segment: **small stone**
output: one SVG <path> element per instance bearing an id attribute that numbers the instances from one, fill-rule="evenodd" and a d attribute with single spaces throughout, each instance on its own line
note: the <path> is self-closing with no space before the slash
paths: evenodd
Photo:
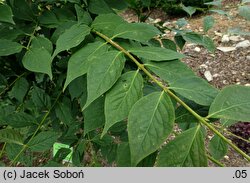
<path id="1" fill-rule="evenodd" d="M 162 26 L 165 27 L 167 27 L 172 23 L 168 22 L 164 22 Z"/>
<path id="2" fill-rule="evenodd" d="M 213 137 L 214 136 L 208 135 L 208 138 L 210 141 Z"/>
<path id="3" fill-rule="evenodd" d="M 223 157 L 227 160 L 229 160 L 229 156 L 226 155 Z"/>
<path id="4" fill-rule="evenodd" d="M 223 35 L 222 40 L 221 38 L 221 42 L 226 43 L 230 41 L 229 36 L 227 35 Z"/>
<path id="5" fill-rule="evenodd" d="M 222 37 L 223 35 L 223 34 L 216 31 L 214 32 L 216 36 Z"/>
<path id="6" fill-rule="evenodd" d="M 250 61 L 250 55 L 245 57 L 247 58 L 246 59 Z"/>
<path id="7" fill-rule="evenodd" d="M 204 68 L 207 69 L 209 67 L 205 64 L 203 64 L 199 66 L 200 69 Z"/>
<path id="8" fill-rule="evenodd" d="M 231 36 L 229 37 L 230 41 L 232 41 L 237 42 L 242 40 L 242 37 L 238 36 Z"/>
<path id="9" fill-rule="evenodd" d="M 164 30 L 165 33 L 168 34 L 172 31 L 165 29 L 167 30 Z"/>
<path id="10" fill-rule="evenodd" d="M 236 85 L 240 85 L 241 83 L 242 82 L 237 82 Z"/>
<path id="11" fill-rule="evenodd" d="M 244 40 L 246 41 L 242 41 L 237 44 L 236 43 L 236 48 L 246 48 L 250 46 L 250 41 L 248 40 Z"/>
<path id="12" fill-rule="evenodd" d="M 246 86 L 250 86 L 250 84 L 248 83 L 246 84 L 244 85 Z"/>
<path id="13" fill-rule="evenodd" d="M 212 81 L 213 79 L 213 77 L 210 71 L 205 71 L 204 75 L 208 82 Z"/>
<path id="14" fill-rule="evenodd" d="M 160 18 L 156 18 L 153 22 L 155 24 L 156 24 L 162 21 Z"/>
<path id="15" fill-rule="evenodd" d="M 215 78 L 219 77 L 219 73 L 218 75 L 217 73 L 213 75 L 213 78 Z"/>
<path id="16" fill-rule="evenodd" d="M 238 74 L 237 73 L 237 72 L 233 70 L 232 73 L 234 75 Z"/>
<path id="17" fill-rule="evenodd" d="M 195 45 L 197 45 L 193 43 L 189 43 L 185 45 L 188 47 L 191 47 Z"/>
<path id="18" fill-rule="evenodd" d="M 221 82 L 226 85 L 227 83 L 228 85 L 228 81 L 224 80 Z"/>
<path id="19" fill-rule="evenodd" d="M 237 50 L 236 49 L 236 47 L 217 47 L 217 49 L 223 52 L 228 52 Z"/>
<path id="20" fill-rule="evenodd" d="M 199 53 L 201 50 L 199 47 L 195 47 L 194 50 L 195 51 Z"/>

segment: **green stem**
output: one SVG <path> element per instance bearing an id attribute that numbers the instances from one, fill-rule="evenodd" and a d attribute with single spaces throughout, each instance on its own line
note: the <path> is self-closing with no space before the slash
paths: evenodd
<path id="1" fill-rule="evenodd" d="M 1 159 L 5 149 L 7 143 L 5 142 L 1 150 L 0 155 L 0 159 Z"/>
<path id="2" fill-rule="evenodd" d="M 249 161 L 250 161 L 250 157 L 235 145 L 228 139 L 225 137 L 217 130 L 211 125 L 208 123 L 208 119 L 207 119 L 203 117 L 198 114 L 192 109 L 184 102 L 172 92 L 169 88 L 165 86 L 152 75 L 144 66 L 144 65 L 139 62 L 135 57 L 122 47 L 111 39 L 105 35 L 97 31 L 93 30 L 91 31 L 93 32 L 105 40 L 110 44 L 122 52 L 134 62 L 146 75 L 160 87 L 173 98 L 187 110 L 197 119 L 201 122 L 200 123 L 206 126 L 212 131 L 225 141 L 228 144 L 236 151 L 243 156 Z"/>
<path id="3" fill-rule="evenodd" d="M 60 92 L 55 101 L 51 107 L 48 111 L 44 116 L 36 130 L 26 144 L 24 144 L 22 148 L 13 160 L 10 165 L 10 166 L 14 165 L 20 156 L 28 147 L 27 143 L 28 145 L 33 139 L 41 128 L 44 123 L 49 115 L 51 111 L 54 107 L 56 104 L 62 93 L 63 92 Z"/>
<path id="4" fill-rule="evenodd" d="M 22 77 L 27 73 L 25 71 L 24 73 L 20 75 L 8 86 L 0 93 L 0 97 L 3 93 L 7 92 L 5 91 L 7 90 L 11 87 Z"/>
<path id="5" fill-rule="evenodd" d="M 236 135 L 233 133 L 229 131 L 225 128 L 222 126 L 223 127 L 217 126 L 214 124 L 210 124 L 216 128 L 219 128 L 217 129 L 222 130 L 230 136 L 232 136 L 239 139 L 248 143 L 250 143 L 250 140 L 245 139 L 237 135 Z"/>
<path id="6" fill-rule="evenodd" d="M 225 167 L 225 165 L 220 162 L 212 157 L 208 155 L 206 155 L 209 160 L 221 167 Z"/>

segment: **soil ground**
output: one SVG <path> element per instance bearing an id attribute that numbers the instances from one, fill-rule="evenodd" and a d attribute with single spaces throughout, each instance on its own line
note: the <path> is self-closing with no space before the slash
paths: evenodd
<path id="1" fill-rule="evenodd" d="M 193 44 L 186 44 L 184 48 L 181 52 L 185 53 L 187 56 L 183 61 L 199 76 L 208 79 L 203 75 L 206 71 L 211 73 L 212 79 L 209 83 L 218 88 L 222 88 L 229 85 L 236 84 L 250 86 L 250 47 L 243 48 L 239 48 L 233 51 L 227 52 L 216 50 L 215 53 L 211 53 L 201 46 Z M 212 14 L 208 13 L 194 16 L 195 17 L 184 17 L 190 23 L 184 28 L 194 30 L 192 31 L 203 33 L 203 18 L 208 15 L 215 17 L 216 22 L 213 28 L 207 33 L 213 40 L 217 48 L 218 47 L 234 47 L 239 42 L 246 40 L 250 40 L 250 35 L 241 35 L 237 37 L 238 40 L 223 41 L 223 35 L 234 36 L 227 31 L 231 28 L 239 28 L 243 31 L 250 33 L 250 21 L 247 21 L 238 15 L 237 6 L 240 2 L 239 0 L 223 0 L 223 10 L 229 12 L 231 18 L 214 13 Z M 233 150 L 229 148 L 229 151 L 222 161 L 226 166 L 233 167 L 249 167 L 250 163 L 245 160 Z M 149 23 L 156 23 L 158 22 L 165 23 L 169 26 L 173 25 L 174 26 L 177 20 L 183 17 L 177 17 L 169 16 L 160 9 L 155 9 L 151 14 L 149 18 Z M 138 20 L 136 14 L 131 10 L 127 10 L 121 14 L 128 22 L 137 22 Z M 166 37 L 169 39 L 173 39 L 173 33 L 166 31 Z M 208 166 L 215 166 L 212 162 Z"/>

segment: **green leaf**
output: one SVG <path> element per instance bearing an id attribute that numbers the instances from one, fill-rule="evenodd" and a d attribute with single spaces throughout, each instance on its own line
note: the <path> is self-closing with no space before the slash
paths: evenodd
<path id="1" fill-rule="evenodd" d="M 51 101 L 49 95 L 44 92 L 45 91 L 35 86 L 34 87 L 34 88 L 31 94 L 31 98 L 36 108 L 40 109 L 41 110 L 45 108 L 45 109 L 49 109 L 51 106 Z"/>
<path id="2" fill-rule="evenodd" d="M 135 40 L 141 42 L 146 42 L 148 41 L 155 36 L 161 33 L 157 28 L 151 25 L 144 23 L 125 23 L 120 25 L 116 28 L 115 29 L 113 38 L 119 38 L 130 39 Z"/>
<path id="3" fill-rule="evenodd" d="M 183 131 L 187 130 L 198 125 L 198 121 L 199 122 L 197 118 L 196 118 L 188 111 L 183 107 L 181 106 L 179 106 L 176 110 L 175 112 L 176 118 L 175 120 L 179 127 Z M 196 109 L 195 111 L 197 112 Z"/>
<path id="4" fill-rule="evenodd" d="M 131 165 L 130 160 L 131 162 L 131 158 L 129 144 L 128 142 L 124 142 L 120 144 L 119 143 L 117 150 L 117 157 L 116 162 L 119 168 L 120 167 L 130 167 Z"/>
<path id="5" fill-rule="evenodd" d="M 82 23 L 88 25 L 92 22 L 92 18 L 91 18 L 90 14 L 81 7 L 79 5 L 75 5 L 75 9 L 77 14 L 78 23 Z"/>
<path id="6" fill-rule="evenodd" d="M 211 12 L 217 13 L 221 15 L 223 15 L 228 17 L 231 15 L 227 12 L 222 10 L 218 10 L 214 9 L 212 10 L 208 10 Z"/>
<path id="7" fill-rule="evenodd" d="M 178 25 L 179 28 L 181 28 L 187 25 L 188 23 L 188 22 L 185 18 L 181 18 L 177 20 L 176 25 Z"/>
<path id="8" fill-rule="evenodd" d="M 36 47 L 32 47 L 34 48 L 30 48 L 25 54 L 22 60 L 22 62 L 25 68 L 28 70 L 35 72 L 47 74 L 50 78 L 52 81 L 52 72 L 51 68 L 52 58 L 49 52 L 43 47 L 38 48 Z"/>
<path id="9" fill-rule="evenodd" d="M 9 93 L 10 96 L 15 98 L 21 103 L 22 103 L 25 96 L 29 88 L 29 84 L 27 80 L 25 78 L 21 77 L 22 78 L 18 79 Z"/>
<path id="10" fill-rule="evenodd" d="M 203 27 L 205 32 L 206 32 L 212 28 L 214 26 L 215 22 L 214 18 L 211 16 L 206 16 L 203 20 Z"/>
<path id="11" fill-rule="evenodd" d="M 210 37 L 206 36 L 204 36 L 203 39 L 203 46 L 209 50 L 210 52 L 214 52 L 216 50 L 216 46 L 215 46 L 213 41 Z"/>
<path id="12" fill-rule="evenodd" d="M 214 100 L 210 107 L 209 112 L 209 118 L 218 118 L 235 120 L 240 121 L 245 121 L 250 122 L 250 115 L 249 111 L 250 105 L 250 87 L 244 86 L 235 85 L 233 86 L 228 86 L 222 89 L 222 90 L 217 96 Z"/>
<path id="13" fill-rule="evenodd" d="M 15 24 L 15 21 L 14 23 L 12 16 L 13 18 L 13 14 L 11 9 L 8 5 L 4 4 L 0 4 L 0 22 L 5 22 L 13 24 Z"/>
<path id="14" fill-rule="evenodd" d="M 105 126 L 102 133 L 102 136 L 106 134 L 109 128 L 118 122 L 125 119 L 128 115 L 130 110 L 137 100 L 139 100 L 142 96 L 143 79 L 138 70 L 137 72 L 133 71 L 123 74 L 109 92 L 107 92 L 105 100 Z"/>
<path id="15" fill-rule="evenodd" d="M 11 40 L 0 39 L 0 56 L 6 56 L 11 55 L 17 53 L 18 53 L 22 50 L 23 46 L 20 44 L 19 43 L 10 41 Z"/>
<path id="16" fill-rule="evenodd" d="M 62 51 L 67 50 L 68 50 L 71 48 L 75 47 L 81 43 L 85 38 L 89 33 L 90 35 L 90 29 L 87 25 L 83 24 L 76 24 L 64 31 L 64 33 L 60 35 L 56 43 L 56 49 L 53 54 L 53 58 L 55 56 Z"/>
<path id="17" fill-rule="evenodd" d="M 78 22 L 75 21 L 70 21 L 66 22 L 58 26 L 57 27 L 53 34 L 52 35 L 50 40 L 54 43 L 52 44 L 56 44 L 56 42 L 61 35 L 68 29 L 70 28 Z"/>
<path id="18" fill-rule="evenodd" d="M 174 61 L 164 62 L 153 62 L 149 61 L 145 62 L 145 66 L 157 75 L 162 79 L 168 83 L 171 83 L 179 79 L 184 78 L 191 77 L 195 76 L 195 75 L 191 69 L 185 64 L 182 62 L 178 60 L 172 60 Z"/>
<path id="19" fill-rule="evenodd" d="M 119 10 L 123 10 L 127 8 L 128 8 L 128 2 L 127 4 L 126 0 L 105 0 L 105 1 L 108 5 L 110 7 L 113 9 Z"/>
<path id="20" fill-rule="evenodd" d="M 23 137 L 18 131 L 11 129 L 1 129 L 0 132 L 0 142 L 12 143 L 16 144 L 23 145 Z"/>
<path id="21" fill-rule="evenodd" d="M 207 157 L 206 157 L 204 141 L 203 135 L 200 129 L 200 126 L 198 126 L 185 131 L 177 136 L 174 140 L 170 141 L 167 145 L 163 147 L 158 156 L 157 165 L 157 166 L 164 167 L 203 167 L 207 166 Z"/>
<path id="22" fill-rule="evenodd" d="M 84 153 L 86 149 L 86 142 L 85 140 L 81 140 L 77 147 L 74 150 L 72 156 L 72 161 L 75 167 L 76 166 L 81 166 L 83 162 L 84 154 Z"/>
<path id="23" fill-rule="evenodd" d="M 138 167 L 153 167 L 155 163 L 158 153 L 158 151 L 156 151 L 152 153 L 143 159 L 137 166 Z"/>
<path id="24" fill-rule="evenodd" d="M 9 125 L 15 128 L 20 128 L 30 126 L 37 125 L 37 121 L 36 120 L 33 116 L 23 112 L 19 112 L 17 113 L 13 113 L 7 116 L 7 118 L 5 120 L 7 125 Z"/>
<path id="25" fill-rule="evenodd" d="M 196 12 L 196 8 L 191 6 L 189 6 L 187 7 L 182 4 L 181 3 L 181 8 L 187 13 L 188 13 L 190 17 Z"/>
<path id="26" fill-rule="evenodd" d="M 48 54 L 52 54 L 53 50 L 53 46 L 50 40 L 44 37 L 39 36 L 32 39 L 31 49 L 32 48 L 44 48 L 50 53 Z"/>
<path id="27" fill-rule="evenodd" d="M 102 14 L 113 13 L 113 11 L 107 4 L 104 0 L 89 0 L 88 8 L 90 12 L 94 14 L 99 14 L 97 15 Z"/>
<path id="28" fill-rule="evenodd" d="M 83 111 L 84 117 L 84 135 L 85 135 L 89 132 L 96 129 L 101 127 L 103 126 L 105 122 L 104 109 L 104 97 L 100 97 L 93 102 Z"/>
<path id="29" fill-rule="evenodd" d="M 25 0 L 13 0 L 8 4 L 10 5 L 13 12 L 15 18 L 17 19 L 29 21 L 34 21 L 35 19 L 34 13 L 29 3 Z"/>
<path id="30" fill-rule="evenodd" d="M 105 43 L 97 41 L 97 42 L 87 44 L 87 45 L 83 47 L 71 56 L 68 62 L 68 66 L 67 77 L 64 86 L 64 91 L 70 82 L 71 82 L 78 77 L 83 75 L 86 74 L 90 64 L 92 63 L 93 59 L 105 52 L 107 51 L 108 47 Z"/>
<path id="31" fill-rule="evenodd" d="M 113 86 L 120 76 L 124 66 L 125 60 L 125 58 L 121 52 L 115 51 L 109 51 L 95 58 L 92 63 L 88 70 L 87 75 L 87 88 L 88 94 L 87 101 L 84 107 L 85 108 L 96 99 L 111 88 Z"/>
<path id="32" fill-rule="evenodd" d="M 18 37 L 25 34 L 21 29 L 16 28 L 10 29 L 7 25 L 6 27 L 0 28 L 0 38 L 3 39 L 13 41 L 17 39 L 17 37 Z"/>
<path id="33" fill-rule="evenodd" d="M 250 3 L 250 0 L 242 0 L 243 5 L 245 3 Z"/>
<path id="34" fill-rule="evenodd" d="M 185 41 L 201 45 L 207 48 L 209 51 L 214 52 L 215 50 L 215 46 L 211 38 L 207 37 L 208 36 L 203 36 L 199 34 L 193 32 L 191 33 L 187 33 L 183 35 L 182 36 Z"/>
<path id="35" fill-rule="evenodd" d="M 46 132 L 41 132 L 37 135 L 27 144 L 29 148 L 33 151 L 38 152 L 44 151 L 50 149 L 56 141 L 58 137 L 58 134 L 56 132 L 48 131 L 44 131 Z"/>
<path id="36" fill-rule="evenodd" d="M 171 101 L 169 97 L 166 93 L 162 92 L 154 92 L 142 98 L 137 102 L 135 104 L 132 108 L 129 114 L 128 121 L 128 133 L 131 155 L 131 162 L 132 166 L 137 165 L 141 160 L 157 150 L 163 143 L 171 132 L 173 127 L 174 119 L 175 119 L 174 108 Z"/>
<path id="37" fill-rule="evenodd" d="M 216 6 L 221 8 L 222 6 L 222 0 L 216 0 L 218 1 L 207 2 L 203 4 L 207 5 L 211 5 Z"/>
<path id="38" fill-rule="evenodd" d="M 8 159 L 13 161 L 17 156 L 18 154 L 19 156 L 16 160 L 16 161 L 21 163 L 23 165 L 28 166 L 32 166 L 32 156 L 28 156 L 24 153 L 26 152 L 21 152 L 21 151 L 23 147 L 23 145 L 16 144 L 10 143 L 9 145 L 9 142 L 6 146 L 6 153 L 8 157 Z"/>
<path id="39" fill-rule="evenodd" d="M 185 41 L 197 44 L 203 45 L 203 36 L 199 34 L 192 32 L 191 33 L 187 33 L 181 36 L 183 37 Z"/>
<path id="40" fill-rule="evenodd" d="M 184 38 L 183 40 L 183 37 L 180 35 L 176 34 L 174 38 L 175 41 L 179 48 L 182 50 L 186 42 Z"/>
<path id="41" fill-rule="evenodd" d="M 218 93 L 218 90 L 210 85 L 204 80 L 200 78 L 195 76 L 196 77 L 192 77 L 182 78 L 173 82 L 169 83 L 170 87 L 168 88 L 174 90 L 175 92 L 188 99 L 195 102 L 195 103 L 206 106 L 210 106 L 214 99 Z"/>
<path id="42" fill-rule="evenodd" d="M 245 6 L 240 6 L 238 12 L 239 10 L 239 15 L 243 17 L 247 20 L 250 20 L 250 6 L 248 5 L 243 5 Z"/>
<path id="43" fill-rule="evenodd" d="M 157 61 L 161 61 L 172 60 L 184 58 L 184 55 L 179 53 L 172 50 L 167 49 L 158 47 L 136 47 L 138 48 L 133 48 L 129 49 L 129 52 L 131 52 L 137 56 L 140 57 L 150 60 Z"/>
<path id="44" fill-rule="evenodd" d="M 213 158 L 216 158 L 214 159 L 219 160 L 223 158 L 226 154 L 228 150 L 228 146 L 226 142 L 223 140 L 217 135 L 215 135 L 211 140 L 209 144 L 209 151 Z"/>
<path id="45" fill-rule="evenodd" d="M 114 32 L 114 27 L 116 27 L 122 24 L 123 24 L 127 23 L 119 16 L 115 14 L 111 13 L 112 14 L 102 14 L 96 17 L 91 26 L 93 28 L 97 31 L 99 31 L 106 35 L 110 37 L 113 36 Z"/>
<path id="46" fill-rule="evenodd" d="M 7 116 L 10 114 L 11 114 L 15 111 L 15 107 L 11 105 L 0 105 L 0 124 L 1 126 L 6 125 L 6 121 L 5 121 Z"/>
<path id="47" fill-rule="evenodd" d="M 74 122 L 72 115 L 71 106 L 69 106 L 64 102 L 60 102 L 56 105 L 55 109 L 56 115 L 60 121 L 61 121 L 65 124 L 69 126 L 72 125 L 73 121 Z"/>
<path id="48" fill-rule="evenodd" d="M 69 84 L 69 91 L 71 98 L 72 101 L 74 98 L 78 98 L 83 94 L 81 93 L 88 91 L 86 90 L 87 80 L 86 75 L 79 77 L 74 80 L 74 81 Z"/>
<path id="49" fill-rule="evenodd" d="M 220 123 L 221 123 L 223 127 L 228 127 L 233 125 L 239 122 L 239 121 L 228 119 L 220 119 Z"/>

